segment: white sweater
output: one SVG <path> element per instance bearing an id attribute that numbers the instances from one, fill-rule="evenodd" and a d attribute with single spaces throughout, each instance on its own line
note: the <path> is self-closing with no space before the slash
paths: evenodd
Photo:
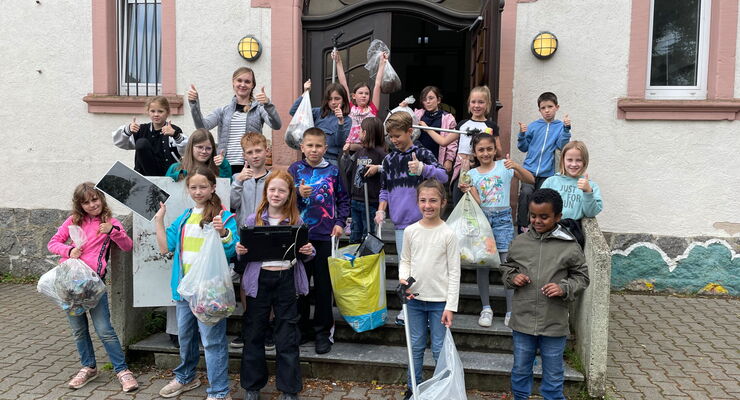
<path id="1" fill-rule="evenodd" d="M 411 286 L 411 293 L 418 293 L 417 300 L 439 302 L 446 301 L 445 310 L 457 312 L 460 281 L 460 255 L 458 247 L 458 241 L 454 233 L 444 222 L 433 228 L 426 228 L 417 222 L 405 228 L 403 239 L 403 248 L 399 265 L 399 278 L 404 280 L 411 276 L 417 281 Z"/>

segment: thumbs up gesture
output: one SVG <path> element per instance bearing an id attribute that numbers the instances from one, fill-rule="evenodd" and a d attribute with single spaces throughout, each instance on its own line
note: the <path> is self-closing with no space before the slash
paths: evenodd
<path id="1" fill-rule="evenodd" d="M 524 133 L 527 132 L 527 125 L 521 122 L 518 122 L 519 127 L 520 131 L 520 133 Z"/>
<path id="2" fill-rule="evenodd" d="M 136 122 L 136 118 L 134 116 L 133 119 L 131 123 L 129 125 L 129 131 L 133 133 L 137 133 L 140 129 L 140 125 Z"/>
<path id="3" fill-rule="evenodd" d="M 571 126 L 571 119 L 569 118 L 569 114 L 565 114 L 563 120 L 564 126 L 570 128 Z"/>
<path id="4" fill-rule="evenodd" d="M 255 97 L 258 102 L 264 105 L 265 104 L 269 103 L 269 99 L 266 94 L 264 86 L 260 88 L 262 89 L 261 90 Z"/>
<path id="5" fill-rule="evenodd" d="M 173 127 L 172 126 L 171 121 L 167 121 L 163 127 L 162 128 L 162 134 L 169 136 L 173 136 L 175 133 L 175 131 Z"/>
<path id="6" fill-rule="evenodd" d="M 223 211 L 224 213 L 223 209 L 217 216 L 213 217 L 213 228 L 219 233 L 221 237 L 225 237 L 228 233 L 224 226 L 223 219 Z"/>
<path id="7" fill-rule="evenodd" d="M 214 163 L 218 166 L 220 166 L 222 163 L 224 159 L 224 151 L 222 151 L 215 156 L 214 157 Z"/>
<path id="8" fill-rule="evenodd" d="M 240 182 L 242 182 L 246 180 L 251 179 L 254 177 L 254 171 L 247 165 L 245 165 L 241 172 L 237 175 L 236 180 Z"/>
<path id="9" fill-rule="evenodd" d="M 312 187 L 308 185 L 306 185 L 305 180 L 301 180 L 301 182 L 299 186 L 299 193 L 302 198 L 307 198 L 311 195 L 312 191 Z"/>
<path id="10" fill-rule="evenodd" d="M 582 190 L 583 192 L 588 193 L 592 192 L 592 189 L 589 183 L 589 176 L 587 172 L 583 177 L 579 178 L 577 182 L 578 189 Z"/>
<path id="11" fill-rule="evenodd" d="M 510 159 L 510 154 L 507 153 L 506 156 L 504 163 L 505 168 L 507 169 L 511 169 L 515 167 L 516 163 Z"/>
<path id="12" fill-rule="evenodd" d="M 409 161 L 408 164 L 409 173 L 412 175 L 421 175 L 423 171 L 424 165 L 421 161 L 418 160 L 415 152 L 413 152 L 412 155 L 412 161 Z"/>
<path id="13" fill-rule="evenodd" d="M 198 98 L 198 93 L 193 83 L 192 85 L 191 83 L 190 88 L 187 93 L 188 100 L 192 102 L 196 101 Z"/>
<path id="14" fill-rule="evenodd" d="M 338 105 L 334 110 L 335 115 L 338 120 L 340 125 L 342 125 L 344 122 L 344 116 L 342 111 L 342 107 Z"/>

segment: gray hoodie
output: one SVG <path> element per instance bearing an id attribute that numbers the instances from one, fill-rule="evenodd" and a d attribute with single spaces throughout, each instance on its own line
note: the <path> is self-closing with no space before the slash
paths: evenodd
<path id="1" fill-rule="evenodd" d="M 235 211 L 237 215 L 237 224 L 240 229 L 245 226 L 246 219 L 250 214 L 254 214 L 261 201 L 262 201 L 264 184 L 270 172 L 269 170 L 265 175 L 257 179 L 249 179 L 239 182 L 236 178 L 238 174 L 234 174 L 232 178 L 230 201 L 231 206 Z"/>
<path id="2" fill-rule="evenodd" d="M 512 304 L 512 311 L 509 327 L 514 330 L 531 335 L 536 335 L 557 337 L 569 335 L 569 302 L 574 301 L 589 285 L 588 269 L 583 251 L 573 237 L 558 224 L 554 230 L 539 234 L 530 226 L 529 231 L 516 237 L 510 245 L 507 263 L 501 264 L 502 280 L 506 288 L 515 289 Z M 564 296 L 549 298 L 543 294 L 541 288 L 550 282 L 559 284 L 564 292 Z M 513 284 L 513 278 L 520 273 L 527 275 L 532 282 L 520 287 Z"/>

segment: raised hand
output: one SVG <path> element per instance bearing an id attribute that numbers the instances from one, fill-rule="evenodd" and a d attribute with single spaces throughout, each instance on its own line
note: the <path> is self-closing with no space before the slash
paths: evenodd
<path id="1" fill-rule="evenodd" d="M 224 159 L 224 151 L 222 151 L 216 155 L 213 160 L 216 165 L 216 166 L 220 166 L 222 163 Z"/>
<path id="2" fill-rule="evenodd" d="M 517 286 L 521 287 L 531 283 L 531 280 L 527 275 L 520 273 L 513 278 L 512 283 Z"/>
<path id="3" fill-rule="evenodd" d="M 563 120 L 564 125 L 567 127 L 571 127 L 571 119 L 570 119 L 568 114 L 565 114 Z"/>
<path id="4" fill-rule="evenodd" d="M 171 121 L 166 121 L 165 125 L 162 128 L 162 134 L 169 136 L 174 136 L 175 132 L 174 128 L 172 126 Z"/>
<path id="5" fill-rule="evenodd" d="M 507 153 L 506 156 L 504 163 L 505 168 L 507 169 L 511 169 L 515 167 L 516 165 L 516 163 L 510 159 L 510 154 Z"/>
<path id="6" fill-rule="evenodd" d="M 166 205 L 162 202 L 160 202 L 160 207 L 158 211 L 156 213 L 154 217 L 154 218 L 162 221 L 166 213 Z"/>
<path id="7" fill-rule="evenodd" d="M 246 166 L 245 166 L 240 173 L 236 176 L 237 181 L 242 182 L 246 180 L 251 179 L 254 177 L 254 171 Z"/>
<path id="8" fill-rule="evenodd" d="M 256 100 L 263 105 L 269 103 L 269 99 L 266 95 L 264 85 L 261 89 L 260 93 L 257 93 L 257 95 L 255 97 Z"/>
<path id="9" fill-rule="evenodd" d="M 338 65 L 342 65 L 342 59 L 337 50 L 332 50 L 331 55 L 332 60 L 334 60 L 337 64 Z"/>
<path id="10" fill-rule="evenodd" d="M 223 220 L 223 211 L 224 213 L 223 209 L 218 215 L 214 217 L 212 223 L 213 223 L 213 227 L 222 237 L 227 235 L 227 231 L 224 227 Z"/>
<path id="11" fill-rule="evenodd" d="M 308 185 L 305 184 L 305 180 L 301 180 L 301 183 L 299 187 L 299 192 L 300 196 L 304 198 L 308 198 L 311 195 L 312 191 L 312 187 Z"/>
<path id="12" fill-rule="evenodd" d="M 129 125 L 129 131 L 133 133 L 137 133 L 140 129 L 140 125 L 136 122 L 136 117 L 133 117 L 132 121 Z"/>
<path id="13" fill-rule="evenodd" d="M 191 83 L 190 88 L 187 93 L 188 100 L 193 102 L 197 100 L 198 98 L 198 93 L 193 83 L 192 85 Z"/>
<path id="14" fill-rule="evenodd" d="M 592 189 L 589 182 L 589 176 L 587 172 L 583 177 L 579 178 L 577 182 L 578 189 L 582 190 L 584 192 L 588 193 L 592 192 Z"/>
<path id="15" fill-rule="evenodd" d="M 303 85 L 304 91 L 310 91 L 311 87 L 311 79 L 308 79 Z"/>
<path id="16" fill-rule="evenodd" d="M 344 116 L 342 112 L 342 108 L 339 106 L 338 106 L 334 109 L 334 113 L 336 117 L 339 121 L 339 124 L 343 124 L 344 120 Z"/>
<path id="17" fill-rule="evenodd" d="M 527 125 L 521 122 L 518 122 L 519 127 L 520 131 L 520 133 L 524 133 L 527 132 Z"/>
<path id="18" fill-rule="evenodd" d="M 410 173 L 414 175 L 421 175 L 423 171 L 424 164 L 420 161 L 417 159 L 416 154 L 414 151 L 412 154 L 412 161 L 408 161 L 408 168 Z"/>

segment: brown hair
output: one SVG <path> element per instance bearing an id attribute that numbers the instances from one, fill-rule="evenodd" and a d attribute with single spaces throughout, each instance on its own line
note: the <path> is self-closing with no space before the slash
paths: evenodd
<path id="1" fill-rule="evenodd" d="M 398 130 L 407 131 L 412 128 L 413 120 L 410 114 L 404 111 L 398 111 L 393 113 L 386 119 L 385 124 L 386 131 L 389 132 L 392 130 Z"/>
<path id="2" fill-rule="evenodd" d="M 419 196 L 422 189 L 434 189 L 438 191 L 443 203 L 447 202 L 446 201 L 446 191 L 443 184 L 434 178 L 425 180 L 418 185 L 416 189 L 417 191 L 417 201 L 418 203 Z"/>
<path id="3" fill-rule="evenodd" d="M 326 144 L 326 134 L 322 129 L 314 127 L 313 127 L 311 128 L 306 129 L 303 135 L 304 137 L 308 135 L 308 136 L 312 136 L 319 137 L 323 138 Z"/>
<path id="4" fill-rule="evenodd" d="M 169 102 L 166 97 L 160 96 L 155 96 L 157 97 L 150 98 L 145 104 L 145 109 L 148 111 L 151 105 L 156 103 L 166 110 L 169 115 L 170 111 L 170 106 Z"/>
<path id="5" fill-rule="evenodd" d="M 287 171 L 279 169 L 277 170 L 273 170 L 268 176 L 264 184 L 262 198 L 262 200 L 256 210 L 255 221 L 255 225 L 258 226 L 264 225 L 264 221 L 262 219 L 262 214 L 268 209 L 269 205 L 267 197 L 267 193 L 270 183 L 275 179 L 281 179 L 287 183 L 289 190 L 289 195 L 282 208 L 281 212 L 284 218 L 287 217 L 289 221 L 289 224 L 294 225 L 298 224 L 300 220 L 300 214 L 297 207 L 297 200 L 296 189 L 293 178 Z"/>
<path id="6" fill-rule="evenodd" d="M 482 93 L 485 98 L 487 104 L 486 109 L 485 116 L 488 117 L 490 113 L 492 104 L 490 89 L 485 85 L 481 86 L 477 86 L 471 89 L 467 102 L 469 106 L 473 93 Z"/>
<path id="7" fill-rule="evenodd" d="M 101 222 L 107 222 L 112 217 L 112 213 L 107 204 L 105 194 L 100 190 L 96 188 L 94 183 L 90 182 L 85 182 L 80 184 L 74 189 L 72 203 L 72 221 L 74 225 L 80 225 L 87 215 L 87 214 L 82 207 L 82 203 L 96 196 L 100 199 L 102 208 L 100 215 Z"/>
<path id="8" fill-rule="evenodd" d="M 239 76 L 245 73 L 250 73 L 252 78 L 253 84 L 252 90 L 250 91 L 250 95 L 249 100 L 250 102 L 254 101 L 254 94 L 253 96 L 254 91 L 257 86 L 256 78 L 254 72 L 251 68 L 247 67 L 238 67 L 232 75 L 232 82 Z M 243 112 L 248 112 L 250 105 L 245 105 Z"/>
<path id="9" fill-rule="evenodd" d="M 545 101 L 552 101 L 557 107 L 558 103 L 558 99 L 556 95 L 554 93 L 550 92 L 544 92 L 538 97 L 537 102 L 538 108 L 542 102 Z"/>
<path id="10" fill-rule="evenodd" d="M 211 133 L 207 130 L 203 128 L 199 128 L 192 133 L 188 139 L 188 143 L 178 169 L 176 169 L 178 176 L 177 181 L 180 181 L 183 177 L 179 172 L 184 171 L 190 173 L 197 168 L 199 163 L 194 156 L 194 146 L 207 141 L 212 148 L 212 152 L 208 160 L 205 164 L 205 167 L 209 169 L 217 176 L 219 172 L 219 168 L 215 163 L 213 159 L 217 149 L 215 141 Z"/>
<path id="11" fill-rule="evenodd" d="M 350 104 L 348 95 L 346 89 L 341 84 L 337 83 L 331 83 L 326 88 L 322 106 L 321 109 L 321 116 L 322 118 L 334 113 L 334 110 L 330 110 L 328 103 L 332 92 L 337 91 L 342 99 L 342 114 L 346 116 L 350 111 Z"/>
<path id="12" fill-rule="evenodd" d="M 587 169 L 589 162 L 589 156 L 587 148 L 584 142 L 575 140 L 577 141 L 571 141 L 565 145 L 561 151 L 559 168 L 559 173 L 567 176 L 565 169 L 564 162 L 567 151 L 574 149 L 578 150 L 580 152 L 583 163 L 583 166 L 579 172 L 582 175 Z"/>
<path id="13" fill-rule="evenodd" d="M 201 229 L 206 223 L 211 223 L 214 217 L 218 215 L 223 209 L 220 197 L 214 192 L 211 197 L 207 202 L 204 208 L 200 225 Z M 197 175 L 204 176 L 215 189 L 216 182 L 216 175 L 209 169 L 201 166 L 196 168 L 195 170 L 189 173 L 185 182 L 187 187 L 191 178 Z"/>
<path id="14" fill-rule="evenodd" d="M 365 135 L 362 141 L 362 147 L 369 148 L 384 147 L 385 144 L 383 128 L 383 123 L 378 117 L 367 117 L 361 122 L 360 126 L 363 131 L 365 131 Z"/>
<path id="15" fill-rule="evenodd" d="M 256 132 L 248 132 L 242 136 L 241 141 L 241 146 L 244 151 L 247 146 L 253 146 L 262 145 L 266 149 L 268 146 L 265 136 L 260 133 Z"/>
<path id="16" fill-rule="evenodd" d="M 441 104 L 442 98 L 442 96 L 440 91 L 438 87 L 434 86 L 427 86 L 422 89 L 420 96 L 420 102 L 424 103 L 423 102 L 426 97 L 429 93 L 429 92 L 433 92 L 438 99 L 438 100 Z"/>

